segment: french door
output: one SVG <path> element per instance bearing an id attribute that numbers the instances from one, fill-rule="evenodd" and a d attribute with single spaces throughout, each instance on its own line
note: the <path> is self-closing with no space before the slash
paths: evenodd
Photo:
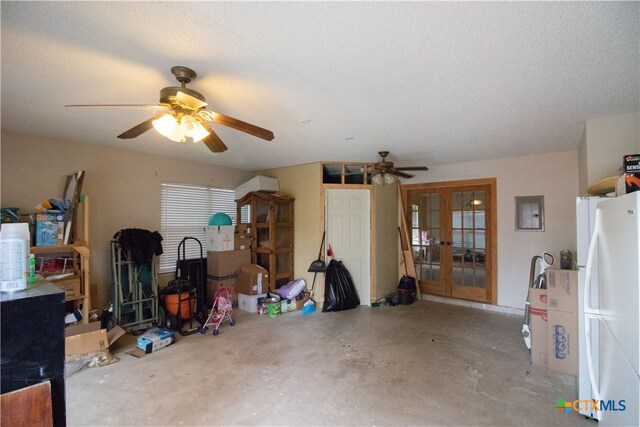
<path id="1" fill-rule="evenodd" d="M 459 298 L 493 304 L 497 304 L 496 283 L 496 256 L 495 179 L 484 179 L 424 184 L 411 184 L 403 186 L 407 222 L 410 226 L 412 251 L 416 268 L 417 279 L 423 293 Z"/>

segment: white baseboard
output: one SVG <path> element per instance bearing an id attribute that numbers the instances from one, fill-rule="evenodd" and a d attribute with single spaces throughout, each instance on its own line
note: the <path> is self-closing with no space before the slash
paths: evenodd
<path id="1" fill-rule="evenodd" d="M 500 306 L 483 303 L 478 302 L 445 297 L 427 294 L 421 294 L 422 299 L 442 303 L 462 306 L 490 311 L 524 316 L 524 309 L 512 308 L 513 307 Z"/>

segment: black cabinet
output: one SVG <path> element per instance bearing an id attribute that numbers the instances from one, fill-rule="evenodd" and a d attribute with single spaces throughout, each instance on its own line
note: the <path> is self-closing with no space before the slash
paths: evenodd
<path id="1" fill-rule="evenodd" d="M 51 382 L 51 395 L 54 426 L 66 426 L 66 416 L 64 370 L 65 369 L 64 310 L 65 292 L 47 281 L 21 292 L 0 294 L 1 330 L 0 363 L 1 377 L 1 393 L 6 393 L 48 380 Z"/>

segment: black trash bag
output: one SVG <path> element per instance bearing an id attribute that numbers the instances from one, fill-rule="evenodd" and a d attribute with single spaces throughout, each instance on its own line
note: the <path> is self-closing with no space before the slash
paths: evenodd
<path id="1" fill-rule="evenodd" d="M 322 312 L 329 312 L 346 310 L 355 308 L 360 305 L 360 300 L 351 276 L 349 272 L 341 261 L 331 260 L 326 270 L 325 283 L 325 294 Z"/>

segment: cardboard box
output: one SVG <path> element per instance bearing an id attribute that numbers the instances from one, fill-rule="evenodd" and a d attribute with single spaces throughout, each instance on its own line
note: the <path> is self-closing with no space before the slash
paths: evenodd
<path id="1" fill-rule="evenodd" d="M 230 292 L 230 296 L 233 302 L 237 303 L 238 299 L 237 294 L 235 289 L 236 275 L 224 277 L 218 277 L 208 276 L 207 281 L 207 285 L 206 302 L 208 307 L 212 307 L 214 302 L 215 293 L 219 288 L 224 287 L 228 288 Z"/>
<path id="2" fill-rule="evenodd" d="M 631 174 L 640 173 L 640 154 L 631 154 L 623 156 L 623 172 L 627 174 Z"/>
<path id="3" fill-rule="evenodd" d="M 119 338 L 126 332 L 117 325 L 109 331 L 101 328 L 100 322 L 90 322 L 92 323 L 70 326 L 65 328 L 65 355 L 76 355 L 89 353 L 106 350 Z"/>
<path id="4" fill-rule="evenodd" d="M 230 225 L 226 226 L 207 226 L 207 251 L 227 251 L 234 250 L 234 225 Z"/>
<path id="5" fill-rule="evenodd" d="M 529 307 L 531 340 L 531 361 L 533 364 L 548 366 L 548 330 L 547 293 L 547 289 L 529 289 L 529 299 L 530 303 Z"/>
<path id="6" fill-rule="evenodd" d="M 64 236 L 64 216 L 61 214 L 36 214 L 36 246 L 51 246 L 63 244 Z"/>
<path id="7" fill-rule="evenodd" d="M 77 298 L 82 296 L 81 287 L 81 280 L 79 276 L 70 276 L 70 277 L 57 280 L 51 282 L 56 286 L 64 291 L 65 291 L 65 299 L 70 299 Z"/>
<path id="8" fill-rule="evenodd" d="M 624 184 L 625 190 L 624 194 L 628 194 L 636 191 L 640 191 L 640 173 L 623 173 L 624 179 Z"/>
<path id="9" fill-rule="evenodd" d="M 248 295 L 240 293 L 238 295 L 238 308 L 245 311 L 252 313 L 256 313 L 258 308 L 258 299 L 266 297 L 266 293 L 262 294 L 254 295 Z"/>
<path id="10" fill-rule="evenodd" d="M 208 276 L 221 277 L 235 276 L 243 265 L 251 264 L 251 249 L 243 249 L 241 250 L 219 251 L 207 251 L 207 272 Z"/>
<path id="11" fill-rule="evenodd" d="M 277 179 L 264 176 L 257 176 L 239 186 L 235 190 L 235 200 L 240 199 L 250 192 L 258 191 L 275 192 L 279 191 L 279 187 Z"/>
<path id="12" fill-rule="evenodd" d="M 569 312 L 577 312 L 578 306 L 577 288 L 578 280 L 578 272 L 575 270 L 546 269 L 547 279 L 548 309 Z"/>
<path id="13" fill-rule="evenodd" d="M 243 265 L 237 275 L 236 284 L 236 292 L 248 295 L 255 295 L 268 291 L 268 274 L 267 270 L 260 266 L 255 264 Z"/>
<path id="14" fill-rule="evenodd" d="M 300 311 L 303 309 L 304 305 L 310 298 L 310 294 L 308 292 L 304 297 L 295 301 L 296 305 L 296 311 Z"/>
<path id="15" fill-rule="evenodd" d="M 167 329 L 154 328 L 139 336 L 137 340 L 137 348 L 146 354 L 150 354 L 168 346 L 175 342 L 175 332 Z"/>
<path id="16" fill-rule="evenodd" d="M 548 363 L 549 369 L 558 372 L 571 375 L 577 375 L 578 371 L 578 321 L 576 312 L 567 312 L 555 310 L 548 310 Z"/>

